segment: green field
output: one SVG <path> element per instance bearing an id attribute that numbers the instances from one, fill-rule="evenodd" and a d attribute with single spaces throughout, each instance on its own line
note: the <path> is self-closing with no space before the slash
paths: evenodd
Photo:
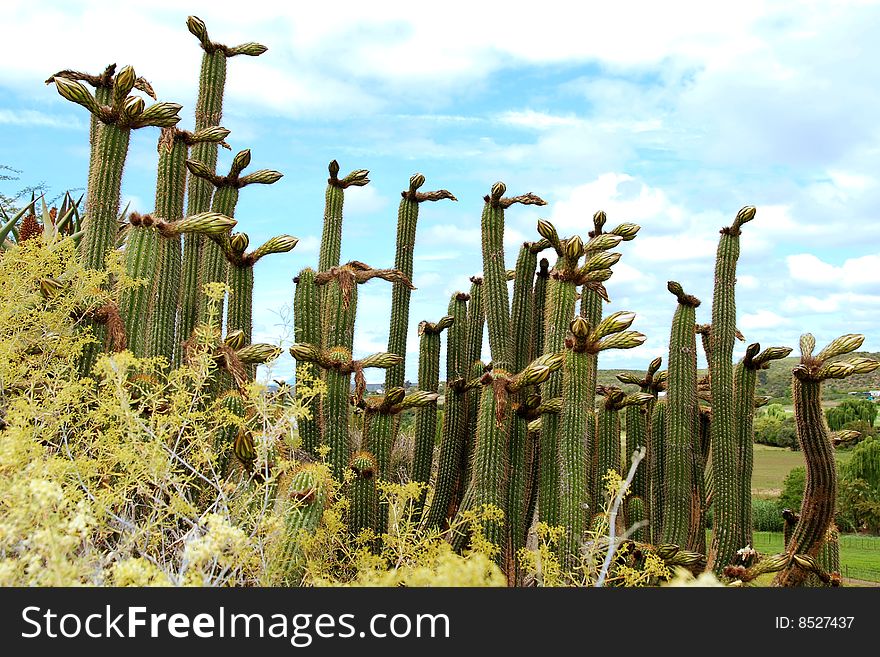
<path id="1" fill-rule="evenodd" d="M 754 444 L 754 464 L 752 480 L 752 493 L 754 497 L 763 498 L 775 498 L 781 493 L 782 485 L 786 476 L 793 468 L 804 465 L 804 458 L 802 452 L 790 450 L 786 448 L 773 447 L 759 444 Z M 836 452 L 838 462 L 845 463 L 851 454 L 847 451 Z"/>
<path id="2" fill-rule="evenodd" d="M 855 535 L 841 535 L 840 542 L 841 575 L 846 579 L 852 579 L 880 583 L 880 537 Z M 783 535 L 778 532 L 753 532 L 754 548 L 763 553 L 768 554 L 783 552 Z"/>

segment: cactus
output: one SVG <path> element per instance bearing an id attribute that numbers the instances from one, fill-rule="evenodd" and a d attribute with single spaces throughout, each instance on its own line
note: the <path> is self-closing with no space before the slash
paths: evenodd
<path id="1" fill-rule="evenodd" d="M 314 532 L 320 521 L 329 497 L 330 488 L 329 475 L 325 466 L 316 464 L 308 464 L 302 466 L 288 477 L 290 479 L 281 483 L 275 505 L 275 514 L 282 519 L 282 528 L 269 553 L 269 559 L 272 585 L 301 586 L 306 564 L 301 545 L 302 533 Z"/>
<path id="2" fill-rule="evenodd" d="M 696 339 L 695 328 L 695 310 L 701 303 L 696 297 L 685 294 L 680 284 L 671 280 L 667 287 L 677 298 L 678 304 L 673 318 L 669 351 L 668 385 L 663 475 L 663 525 L 662 542 L 686 546 L 689 534 L 692 505 L 693 454 L 698 440 Z"/>
<path id="3" fill-rule="evenodd" d="M 769 348 L 759 353 L 761 347 L 757 342 L 749 345 L 743 358 L 736 366 L 734 374 L 735 387 L 737 454 L 737 464 L 740 507 L 740 517 L 735 528 L 740 532 L 736 542 L 740 548 L 749 545 L 753 545 L 752 526 L 751 484 L 753 464 L 755 389 L 758 370 L 769 368 L 769 361 L 787 357 L 791 352 L 792 348 L 775 347 Z"/>
<path id="4" fill-rule="evenodd" d="M 440 527 L 449 514 L 460 465 L 466 430 L 466 376 L 467 372 L 465 357 L 467 308 L 466 304 L 470 297 L 466 293 L 456 292 L 451 298 L 448 308 L 448 316 L 453 318 L 448 333 L 446 369 L 447 378 L 445 397 L 445 405 L 437 476 L 433 498 L 425 521 L 426 527 Z"/>
<path id="5" fill-rule="evenodd" d="M 295 279 L 294 312 L 295 339 L 297 343 L 308 344 L 318 348 L 321 343 L 321 326 L 317 287 L 315 283 L 315 272 L 310 268 L 302 269 Z M 302 443 L 302 448 L 314 457 L 318 454 L 317 450 L 321 443 L 321 397 L 315 397 L 308 403 L 308 415 L 298 420 L 298 430 Z M 319 370 L 314 364 L 307 361 L 303 362 L 297 361 L 297 371 L 305 367 L 304 374 L 316 379 Z"/>
<path id="6" fill-rule="evenodd" d="M 722 574 L 724 567 L 733 562 L 738 547 L 736 525 L 740 516 L 740 501 L 737 491 L 737 471 L 734 408 L 734 389 L 732 353 L 736 331 L 735 320 L 735 284 L 741 226 L 755 217 L 755 207 L 747 206 L 740 210 L 731 226 L 722 229 L 717 252 L 711 326 L 709 362 L 713 408 L 713 420 L 711 426 L 713 497 L 714 515 L 712 541 L 708 563 L 717 575 Z"/>
<path id="7" fill-rule="evenodd" d="M 418 385 L 420 391 L 437 393 L 439 388 L 439 366 L 441 346 L 440 333 L 454 323 L 454 317 L 447 315 L 435 323 L 423 321 L 419 324 L 418 331 L 420 338 Z M 410 478 L 414 481 L 427 484 L 431 475 L 435 442 L 437 434 L 437 409 L 435 403 L 418 409 L 415 421 L 415 442 L 414 455 Z M 425 489 L 414 507 L 416 514 L 420 513 L 424 502 Z"/>
<path id="8" fill-rule="evenodd" d="M 799 519 L 786 546 L 786 552 L 791 555 L 805 555 L 814 559 L 819 555 L 827 533 L 833 521 L 837 488 L 835 461 L 828 428 L 821 404 L 822 381 L 831 378 L 844 378 L 852 374 L 870 372 L 880 367 L 880 362 L 865 358 L 856 357 L 841 361 L 832 359 L 856 350 L 861 346 L 865 336 L 847 333 L 833 341 L 817 355 L 813 355 L 815 341 L 812 335 L 806 334 L 800 339 L 801 361 L 793 370 L 792 391 L 798 440 L 806 462 L 807 473 L 805 490 Z M 773 581 L 775 586 L 802 586 L 810 572 L 795 562 L 780 572 Z"/>
<path id="9" fill-rule="evenodd" d="M 351 516 L 349 524 L 349 529 L 353 535 L 357 536 L 365 530 L 371 530 L 375 532 L 377 527 L 378 501 L 376 487 L 377 464 L 374 456 L 370 452 L 361 451 L 354 454 L 351 459 L 350 468 L 354 474 L 354 478 L 350 486 L 351 508 Z"/>
<path id="10" fill-rule="evenodd" d="M 484 364 L 481 360 L 484 330 L 486 321 L 485 306 L 483 302 L 483 278 L 478 276 L 471 277 L 470 298 L 468 305 L 465 356 L 465 374 L 467 381 L 475 381 L 481 378 L 485 370 Z M 466 392 L 466 420 L 465 441 L 462 447 L 462 461 L 458 480 L 453 497 L 452 507 L 456 508 L 461 501 L 466 486 L 471 479 L 471 470 L 477 426 L 477 420 L 479 409 L 480 391 L 472 387 Z"/>
<path id="11" fill-rule="evenodd" d="M 532 318 L 531 322 L 532 332 L 530 340 L 529 360 L 533 359 L 543 353 L 545 325 L 544 319 L 546 310 L 546 299 L 549 276 L 549 261 L 545 258 L 541 258 L 536 276 L 533 290 L 532 309 Z"/>
<path id="12" fill-rule="evenodd" d="M 394 268 L 402 272 L 411 281 L 413 277 L 413 258 L 420 203 L 427 201 L 438 201 L 444 199 L 457 200 L 447 189 L 430 192 L 417 191 L 425 183 L 425 176 L 417 173 L 410 178 L 408 190 L 401 193 L 402 199 L 399 206 L 397 230 L 396 251 Z M 388 352 L 405 356 L 411 290 L 407 286 L 395 284 L 392 289 L 392 297 Z M 385 389 L 404 385 L 405 365 L 401 364 L 386 371 Z"/>

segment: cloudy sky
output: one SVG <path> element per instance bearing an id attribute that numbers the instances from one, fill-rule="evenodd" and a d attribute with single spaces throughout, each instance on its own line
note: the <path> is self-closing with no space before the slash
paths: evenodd
<path id="1" fill-rule="evenodd" d="M 636 350 L 604 354 L 600 367 L 640 368 L 666 351 L 675 299 L 665 289 L 671 278 L 704 301 L 697 320 L 709 322 L 717 231 L 745 204 L 757 205 L 757 218 L 743 229 L 737 303 L 738 325 L 749 341 L 796 347 L 798 335 L 810 330 L 822 344 L 845 332 L 863 332 L 866 349 L 880 351 L 880 62 L 880 3 L 863 1 L 805 2 L 615 2 L 591 10 L 566 2 L 347 2 L 290 4 L 190 0 L 143 3 L 4 1 L 5 30 L 0 61 L 0 163 L 22 171 L 19 182 L 0 182 L 0 191 L 10 193 L 25 183 L 45 181 L 51 195 L 86 185 L 88 117 L 41 81 L 63 67 L 98 73 L 109 63 L 130 64 L 153 84 L 161 100 L 183 103 L 181 128 L 192 128 L 201 49 L 185 27 L 187 12 L 203 18 L 213 39 L 231 45 L 256 40 L 270 49 L 260 57 L 230 59 L 223 121 L 233 150 L 252 149 L 252 168 L 276 168 L 286 175 L 276 185 L 245 188 L 235 217 L 254 245 L 279 232 L 301 238 L 294 252 L 266 258 L 256 266 L 255 339 L 289 343 L 289 310 L 296 271 L 316 264 L 328 162 L 335 157 L 344 171 L 370 169 L 370 186 L 347 190 L 342 256 L 382 267 L 393 266 L 397 203 L 413 172 L 427 176 L 425 190 L 448 188 L 460 201 L 422 205 L 417 237 L 407 376 L 416 381 L 416 323 L 444 315 L 449 296 L 481 270 L 479 228 L 482 197 L 497 179 L 506 182 L 510 196 L 532 191 L 549 201 L 544 208 L 514 206 L 507 213 L 508 266 L 513 267 L 519 242 L 536 239 L 536 219 L 549 218 L 564 236 L 587 233 L 594 211 L 605 209 L 610 227 L 624 221 L 643 225 L 640 235 L 619 249 L 624 254 L 607 286 L 612 300 L 606 311 L 633 310 L 648 341 Z M 140 212 L 153 209 L 157 129 L 142 129 L 133 135 L 122 192 Z M 391 285 L 375 280 L 361 288 L 355 356 L 386 350 Z M 287 355 L 276 363 L 272 377 L 290 376 L 293 361 Z M 218 169 L 226 171 L 232 154 L 223 152 Z"/>

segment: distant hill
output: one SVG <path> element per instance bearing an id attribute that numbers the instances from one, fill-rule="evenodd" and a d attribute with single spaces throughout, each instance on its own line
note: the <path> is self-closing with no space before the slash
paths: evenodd
<path id="1" fill-rule="evenodd" d="M 776 398 L 790 396 L 791 375 L 792 369 L 799 363 L 799 357 L 792 356 L 785 359 L 771 361 L 769 369 L 759 371 L 756 391 L 756 395 L 768 395 Z M 880 369 L 870 373 L 854 375 L 842 380 L 828 380 L 825 385 L 825 393 L 843 393 L 855 391 L 880 390 Z M 619 373 L 628 372 L 640 377 L 644 375 L 644 370 L 622 370 L 603 369 L 598 372 L 598 383 L 604 385 L 615 385 L 628 389 L 634 390 L 634 386 L 624 386 L 615 378 Z M 837 360 L 858 356 L 880 360 L 880 352 L 856 352 L 841 357 Z M 706 370 L 700 370 L 700 376 L 706 375 Z"/>

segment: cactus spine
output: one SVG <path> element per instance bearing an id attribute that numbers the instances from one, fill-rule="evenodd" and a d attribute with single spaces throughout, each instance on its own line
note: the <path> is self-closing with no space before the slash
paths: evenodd
<path id="1" fill-rule="evenodd" d="M 755 207 L 747 206 L 740 210 L 731 226 L 722 229 L 717 253 L 712 311 L 710 361 L 712 405 L 711 441 L 712 449 L 713 506 L 714 511 L 712 543 L 708 560 L 710 568 L 718 575 L 733 561 L 740 546 L 735 543 L 740 533 L 735 529 L 740 517 L 740 502 L 737 489 L 737 466 L 734 409 L 734 388 L 732 354 L 736 330 L 735 284 L 741 226 L 755 217 Z"/>
<path id="2" fill-rule="evenodd" d="M 816 559 L 822 548 L 829 528 L 833 522 L 837 486 L 835 462 L 829 431 L 821 405 L 822 382 L 829 378 L 844 378 L 854 373 L 870 372 L 880 367 L 880 362 L 858 357 L 843 361 L 833 361 L 834 358 L 854 351 L 861 346 L 865 336 L 847 333 L 833 341 L 817 355 L 813 355 L 815 340 L 811 334 L 800 337 L 801 361 L 793 370 L 792 391 L 798 440 L 806 461 L 807 473 L 805 490 L 799 519 L 786 546 L 786 552 L 791 555 L 804 555 Z M 809 572 L 795 561 L 777 575 L 773 584 L 780 586 L 799 586 L 804 584 Z"/>
<path id="3" fill-rule="evenodd" d="M 317 287 L 315 283 L 315 272 L 310 268 L 302 269 L 295 279 L 294 312 L 294 328 L 296 342 L 319 348 L 321 344 L 321 326 Z M 313 397 L 308 404 L 308 414 L 298 420 L 298 430 L 303 449 L 314 457 L 318 455 L 317 450 L 321 443 L 321 397 Z M 297 361 L 297 371 L 313 379 L 317 378 L 319 370 L 311 361 Z"/>
<path id="4" fill-rule="evenodd" d="M 352 456 L 350 467 L 354 474 L 354 478 L 351 484 L 351 519 L 348 527 L 353 535 L 357 536 L 365 530 L 376 531 L 377 525 L 378 501 L 376 487 L 376 480 L 377 466 L 375 457 L 368 451 L 359 451 Z"/>
<path id="5" fill-rule="evenodd" d="M 332 160 L 328 167 L 329 173 L 328 184 L 325 195 L 325 207 L 323 231 L 320 245 L 319 264 L 319 271 L 326 271 L 340 264 L 342 233 L 344 194 L 344 190 L 351 186 L 366 186 L 369 182 L 369 170 L 355 170 L 341 180 L 337 177 L 340 169 L 338 161 Z"/>

